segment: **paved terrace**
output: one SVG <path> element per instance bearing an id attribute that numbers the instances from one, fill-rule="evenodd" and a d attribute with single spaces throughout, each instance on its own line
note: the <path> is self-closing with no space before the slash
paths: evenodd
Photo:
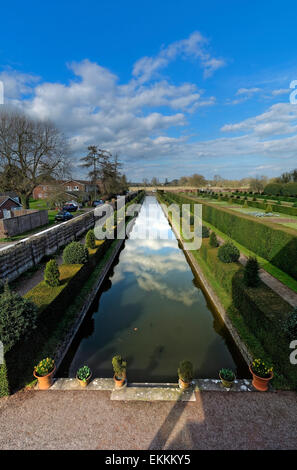
<path id="1" fill-rule="evenodd" d="M 196 392 L 196 401 L 175 402 L 165 401 L 110 401 L 110 391 L 73 391 L 51 390 L 49 391 L 22 391 L 10 397 L 0 399 L 0 449 L 103 449 L 107 450 L 156 449 L 182 450 L 193 449 L 297 449 L 297 396 L 295 392 L 249 392 L 245 393 L 227 392 Z"/>

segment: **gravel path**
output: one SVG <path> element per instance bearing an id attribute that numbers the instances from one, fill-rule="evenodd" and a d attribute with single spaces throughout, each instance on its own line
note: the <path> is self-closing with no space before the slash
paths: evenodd
<path id="1" fill-rule="evenodd" d="M 260 393 L 254 392 L 235 393 L 205 392 L 197 393 L 197 402 L 138 402 L 110 401 L 110 392 L 94 391 L 51 391 L 47 392 L 25 391 L 10 397 L 0 399 L 0 449 L 103 449 L 107 450 L 156 449 L 182 450 L 191 449 L 297 449 L 297 401 L 295 392 Z"/>

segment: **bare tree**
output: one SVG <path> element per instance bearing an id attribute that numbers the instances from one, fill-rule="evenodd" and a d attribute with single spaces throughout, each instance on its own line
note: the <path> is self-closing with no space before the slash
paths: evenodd
<path id="1" fill-rule="evenodd" d="M 64 136 L 54 124 L 49 121 L 43 121 L 31 118 L 20 112 L 3 110 L 0 114 L 0 170 L 2 174 L 2 182 L 7 189 L 17 191 L 25 208 L 29 208 L 29 199 L 35 187 L 41 183 L 50 180 L 58 178 L 67 173 L 66 165 L 67 161 L 66 157 L 67 151 L 66 141 Z"/>

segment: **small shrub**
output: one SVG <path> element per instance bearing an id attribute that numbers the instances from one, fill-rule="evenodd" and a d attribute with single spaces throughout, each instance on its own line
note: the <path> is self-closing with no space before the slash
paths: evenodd
<path id="1" fill-rule="evenodd" d="M 6 349 L 10 349 L 21 340 L 29 336 L 32 331 L 36 328 L 37 312 L 37 308 L 34 303 L 24 298 L 17 293 L 10 291 L 8 284 L 6 284 L 3 293 L 0 297 L 0 337 Z"/>
<path id="2" fill-rule="evenodd" d="M 210 235 L 210 238 L 209 243 L 211 247 L 215 247 L 215 248 L 219 245 L 216 234 L 213 230 Z"/>
<path id="3" fill-rule="evenodd" d="M 85 366 L 80 367 L 77 372 L 77 374 L 76 374 L 78 379 L 84 382 L 86 382 L 89 377 L 90 377 L 91 373 L 91 371 L 89 367 L 85 365 Z"/>
<path id="4" fill-rule="evenodd" d="M 243 203 L 243 208 L 249 208 L 248 202 L 246 198 L 245 197 L 244 205 Z"/>
<path id="5" fill-rule="evenodd" d="M 94 232 L 94 230 L 89 230 L 87 233 L 86 238 L 86 242 L 85 244 L 87 248 L 91 249 L 95 249 L 96 247 L 96 240 Z"/>
<path id="6" fill-rule="evenodd" d="M 286 335 L 290 341 L 295 340 L 297 339 L 297 308 L 295 308 L 288 316 L 288 317 L 284 323 L 283 328 L 284 331 Z"/>
<path id="7" fill-rule="evenodd" d="M 63 262 L 66 264 L 85 264 L 88 260 L 88 249 L 80 243 L 74 241 L 67 245 L 63 252 Z"/>
<path id="8" fill-rule="evenodd" d="M 271 205 L 269 204 L 266 205 L 265 213 L 271 213 L 273 210 Z"/>
<path id="9" fill-rule="evenodd" d="M 54 365 L 54 360 L 48 357 L 39 362 L 39 364 L 34 368 L 36 375 L 37 375 L 41 377 L 48 375 L 49 373 L 53 371 L 55 364 Z"/>
<path id="10" fill-rule="evenodd" d="M 54 287 L 58 286 L 60 282 L 60 274 L 59 270 L 58 265 L 55 259 L 51 259 L 46 265 L 44 275 L 44 280 L 49 286 Z"/>
<path id="11" fill-rule="evenodd" d="M 226 368 L 222 368 L 219 373 L 219 374 L 222 379 L 227 381 L 230 382 L 234 381 L 235 377 L 235 372 L 234 374 L 233 370 Z"/>
<path id="12" fill-rule="evenodd" d="M 238 249 L 233 243 L 229 242 L 227 242 L 219 248 L 218 252 L 218 256 L 221 261 L 225 263 L 237 262 L 240 256 L 240 253 Z"/>
<path id="13" fill-rule="evenodd" d="M 257 259 L 253 257 L 249 257 L 245 266 L 244 271 L 244 280 L 245 284 L 249 287 L 256 287 L 259 283 L 260 279 L 259 278 L 259 267 Z"/>
<path id="14" fill-rule="evenodd" d="M 181 380 L 186 383 L 190 383 L 193 379 L 193 366 L 191 362 L 186 360 L 180 362 L 178 370 L 178 375 Z"/>
<path id="15" fill-rule="evenodd" d="M 121 356 L 119 355 L 117 355 L 113 357 L 112 362 L 114 373 L 117 379 L 120 379 L 125 378 L 126 374 L 126 372 L 127 362 L 123 360 Z"/>
<path id="16" fill-rule="evenodd" d="M 207 227 L 203 225 L 202 226 L 202 238 L 208 238 L 209 236 L 209 231 L 208 227 Z"/>

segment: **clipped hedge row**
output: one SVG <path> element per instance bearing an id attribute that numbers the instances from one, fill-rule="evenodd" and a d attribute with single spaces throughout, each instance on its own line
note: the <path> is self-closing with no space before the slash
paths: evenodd
<path id="1" fill-rule="evenodd" d="M 292 307 L 266 285 L 261 282 L 257 288 L 252 288 L 246 287 L 243 281 L 243 273 L 241 269 L 235 275 L 232 280 L 232 298 L 233 304 L 240 312 L 243 317 L 245 322 L 250 329 L 259 340 L 262 346 L 269 355 L 276 371 L 279 376 L 283 375 L 289 382 L 293 389 L 297 390 L 297 370 L 296 365 L 292 365 L 289 360 L 289 355 L 291 351 L 289 347 L 290 341 L 286 337 L 283 328 L 284 322 L 288 315 L 288 313 L 292 311 Z"/>
<path id="2" fill-rule="evenodd" d="M 291 388 L 297 390 L 297 368 L 289 362 L 289 341 L 285 336 L 283 329 L 284 322 L 292 308 L 289 304 L 262 282 L 255 288 L 247 287 L 244 283 L 244 268 L 238 263 L 225 264 L 218 260 L 217 256 L 218 252 L 218 248 L 212 248 L 209 244 L 208 240 L 203 240 L 199 253 L 210 269 L 214 277 L 230 295 L 232 300 L 232 304 L 229 309 L 237 310 L 249 329 L 256 337 L 270 359 L 276 371 L 279 385 L 284 382 L 283 377 L 289 383 Z"/>
<path id="3" fill-rule="evenodd" d="M 200 248 L 200 253 L 202 257 L 206 263 L 210 268 L 213 274 L 218 281 L 224 288 L 228 293 L 232 293 L 232 280 L 235 274 L 239 269 L 240 267 L 238 263 L 224 263 L 218 259 L 218 248 L 214 248 L 209 245 L 209 241 L 206 239 L 204 239 Z"/>
<path id="4" fill-rule="evenodd" d="M 257 219 L 256 221 L 250 216 L 243 214 L 236 214 L 230 210 L 220 207 L 220 208 L 203 201 L 203 219 L 230 237 L 256 254 L 267 260 L 297 280 L 297 237 L 294 231 L 285 227 L 279 227 L 270 223 L 266 223 Z M 178 196 L 177 200 L 174 194 L 171 200 L 181 203 L 188 203 L 187 198 Z"/>

